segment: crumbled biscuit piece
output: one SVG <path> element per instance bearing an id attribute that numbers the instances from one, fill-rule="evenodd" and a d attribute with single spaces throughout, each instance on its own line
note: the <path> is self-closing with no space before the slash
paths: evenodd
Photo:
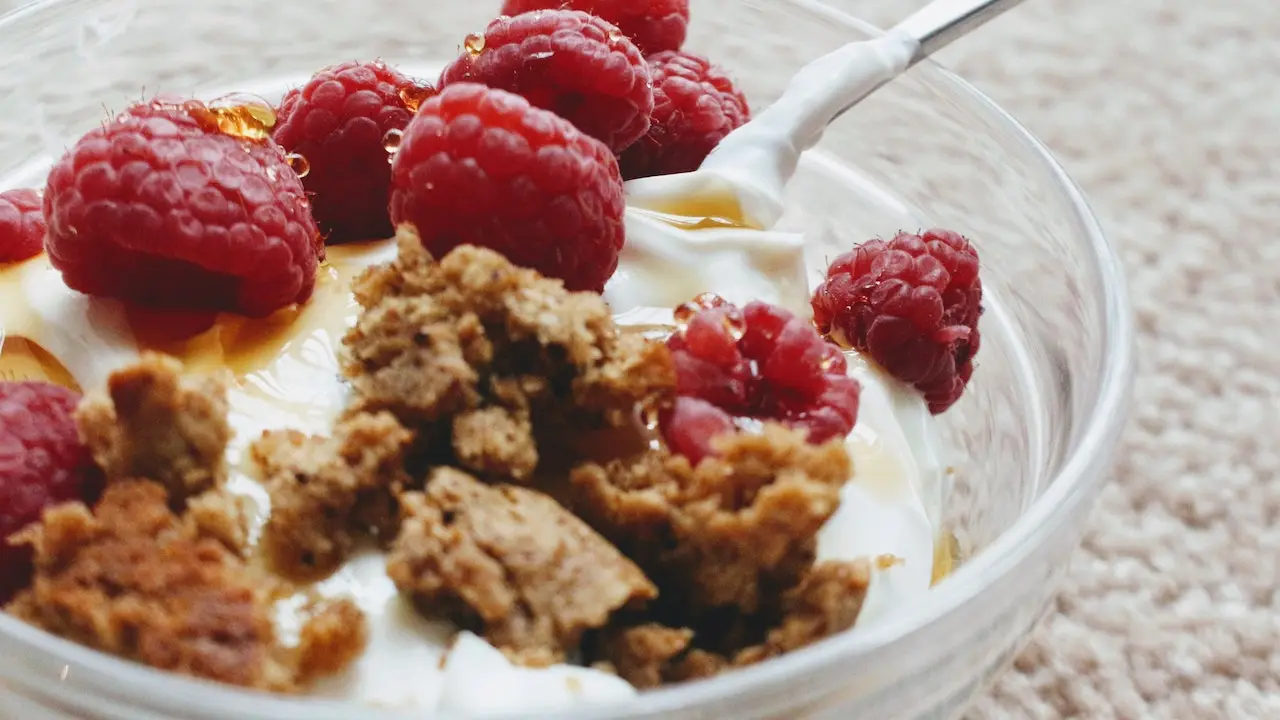
<path id="1" fill-rule="evenodd" d="M 804 647 L 853 627 L 864 602 L 871 575 L 870 562 L 860 559 L 852 562 L 830 561 L 817 564 L 805 573 L 799 584 L 783 595 L 779 611 L 773 619 L 762 617 L 752 618 L 753 624 L 770 626 L 762 642 L 739 649 L 729 649 L 729 656 L 698 647 L 699 633 L 689 628 L 675 628 L 652 622 L 628 627 L 610 627 L 601 632 L 594 650 L 601 656 L 601 663 L 640 689 L 651 688 L 668 682 L 682 682 L 710 677 L 730 668 L 754 664 Z"/>
<path id="2" fill-rule="evenodd" d="M 535 491 L 512 486 L 489 486 L 453 468 L 436 469 L 423 492 L 402 495 L 402 526 L 388 559 L 388 573 L 401 591 L 412 596 L 423 609 L 444 612 L 465 626 L 477 627 L 491 643 L 519 662 L 532 665 L 556 662 L 578 643 L 583 632 L 604 626 L 614 611 L 652 599 L 657 591 L 641 571 L 607 542 L 552 499 Z"/>
<path id="3" fill-rule="evenodd" d="M 34 582 L 5 609 L 14 616 L 62 637 L 162 669 L 251 688 L 276 691 L 296 691 L 302 681 L 299 666 L 304 660 L 314 667 L 316 660 L 280 646 L 272 623 L 271 582 L 252 571 L 217 538 L 200 535 L 197 527 L 172 514 L 164 486 L 149 481 L 119 480 L 108 487 L 94 512 L 77 502 L 48 509 L 41 523 L 24 531 L 22 539 L 35 547 Z M 354 628 L 304 628 L 303 634 L 361 632 L 359 624 Z M 342 646 L 335 633 L 327 642 L 328 647 Z M 336 662 L 322 669 L 337 670 Z"/>
<path id="4" fill-rule="evenodd" d="M 399 256 L 390 265 L 370 269 L 354 283 L 354 294 L 364 310 L 345 340 L 348 353 L 344 368 L 354 387 L 354 412 L 390 411 L 412 429 L 442 423 L 451 430 L 454 457 L 449 461 L 488 478 L 526 482 L 534 475 L 539 444 L 552 434 L 630 422 L 638 404 L 672 391 L 675 381 L 674 366 L 664 344 L 619 331 L 604 300 L 596 294 L 566 292 L 561 282 L 515 266 L 498 253 L 470 246 L 459 247 L 436 263 L 409 225 L 399 229 Z"/>
<path id="5" fill-rule="evenodd" d="M 638 689 L 649 689 L 657 687 L 663 683 L 672 663 L 685 655 L 692 642 L 694 635 L 693 630 L 672 628 L 656 623 L 646 623 L 633 627 L 609 628 L 602 632 L 599 641 L 604 666 L 611 669 Z"/>
<path id="6" fill-rule="evenodd" d="M 405 451 L 413 436 L 390 413 L 350 415 L 335 426 L 332 437 L 309 436 L 292 430 L 267 432 L 250 446 L 250 455 L 272 499 L 272 511 L 263 533 L 263 544 L 275 570 L 293 579 L 310 579 L 330 574 L 345 560 L 359 537 L 391 531 L 388 520 L 393 517 L 394 495 L 408 479 L 403 468 Z"/>
<path id="7" fill-rule="evenodd" d="M 571 476 L 574 511 L 640 565 L 662 588 L 664 605 L 708 609 L 734 607 L 750 615 L 768 606 L 767 599 L 794 585 L 813 559 L 816 533 L 838 507 L 840 487 L 851 477 L 851 461 L 841 439 L 811 446 L 800 433 L 770 423 L 761 433 L 733 433 L 717 440 L 718 455 L 692 466 L 686 458 L 660 451 L 649 452 L 632 461 L 615 461 L 603 466 L 589 462 L 575 469 Z"/>
<path id="8" fill-rule="evenodd" d="M 339 673 L 347 667 L 364 651 L 368 641 L 368 621 L 353 600 L 347 598 L 326 601 L 311 609 L 310 617 L 300 630 L 296 665 L 299 684 L 304 686 L 312 681 Z"/>
<path id="9" fill-rule="evenodd" d="M 169 357 L 147 353 L 137 363 L 114 372 L 109 379 L 106 393 L 91 394 L 83 400 L 76 415 L 77 425 L 96 462 L 102 467 L 109 479 L 148 478 L 164 485 L 175 507 L 181 507 L 188 498 L 221 485 L 227 474 L 225 451 L 232 434 L 228 421 L 227 382 L 223 375 L 184 375 L 181 363 Z"/>
<path id="10" fill-rule="evenodd" d="M 490 407 L 458 414 L 455 418 L 452 430 L 452 441 L 459 464 L 485 476 L 524 479 L 531 476 L 538 463 L 538 449 L 534 441 L 532 425 L 527 413 L 499 407 Z"/>
<path id="11" fill-rule="evenodd" d="M 828 561 L 817 564 L 808 571 L 799 584 L 784 595 L 781 620 L 769 631 L 764 642 L 738 653 L 734 658 L 734 665 L 754 664 L 804 647 L 825 638 L 853 627 L 859 615 L 871 581 L 871 565 L 867 559 L 852 561 Z"/>
<path id="12" fill-rule="evenodd" d="M 216 539 L 223 543 L 227 548 L 238 555 L 244 556 L 249 548 L 249 518 L 244 498 L 236 495 L 224 488 L 215 488 L 190 499 L 182 517 L 184 522 L 190 525 L 190 533 Z"/>

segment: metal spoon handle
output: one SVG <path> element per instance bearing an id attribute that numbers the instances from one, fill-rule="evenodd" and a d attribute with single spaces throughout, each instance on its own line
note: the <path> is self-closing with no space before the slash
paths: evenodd
<path id="1" fill-rule="evenodd" d="M 952 42 L 1021 3 L 1024 0 L 934 0 L 896 25 L 891 32 L 906 34 L 917 41 L 919 48 L 911 61 L 912 65 L 942 49 Z"/>

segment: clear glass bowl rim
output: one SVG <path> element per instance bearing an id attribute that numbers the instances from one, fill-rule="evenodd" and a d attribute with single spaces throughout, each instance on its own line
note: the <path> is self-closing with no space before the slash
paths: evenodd
<path id="1" fill-rule="evenodd" d="M 997 124 L 997 131 L 1017 140 L 1064 195 L 1084 235 L 1104 293 L 1102 304 L 1104 321 L 1103 350 L 1106 357 L 1095 400 L 1076 443 L 1069 450 L 1047 490 L 999 537 L 934 589 L 912 612 L 890 617 L 875 626 L 826 640 L 809 648 L 710 680 L 643 693 L 622 710 L 621 716 L 648 716 L 705 706 L 728 697 L 785 688 L 796 679 L 822 667 L 860 660 L 883 646 L 924 632 L 978 599 L 992 581 L 1018 571 L 1079 504 L 1090 502 L 1105 478 L 1105 470 L 1128 418 L 1134 373 L 1134 327 L 1123 266 L 1079 188 L 1045 146 L 1018 121 L 977 88 L 931 60 L 925 60 L 932 70 L 968 97 Z M 112 657 L 44 633 L 0 612 L 0 631 L 33 654 L 54 658 L 97 676 L 101 683 L 114 688 L 117 697 L 128 696 L 141 701 L 148 696 L 167 695 L 171 702 L 191 707 L 219 708 L 234 715 L 240 706 L 257 717 L 268 713 L 281 720 L 340 716 L 355 709 L 341 701 L 271 696 L 180 677 Z M 799 8 L 872 37 L 884 31 L 818 0 L 787 0 Z M 0 33 L 16 19 L 40 14 L 71 0 L 38 0 L 0 16 Z M 560 718 L 619 718 L 613 707 L 599 706 L 558 713 Z M 382 717 L 401 717 L 393 712 Z"/>

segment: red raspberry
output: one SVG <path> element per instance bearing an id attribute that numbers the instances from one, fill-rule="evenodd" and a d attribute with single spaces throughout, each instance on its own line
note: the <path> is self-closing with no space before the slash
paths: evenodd
<path id="1" fill-rule="evenodd" d="M 648 58 L 653 82 L 654 106 L 649 132 L 621 155 L 620 162 L 625 179 L 689 172 L 697 169 L 724 137 L 750 119 L 750 110 L 746 99 L 723 70 L 703 57 L 685 52 L 663 52 Z"/>
<path id="2" fill-rule="evenodd" d="M 569 289 L 600 291 L 617 266 L 624 239 L 624 189 L 615 158 L 604 145 L 550 112 L 535 108 L 519 95 L 464 82 L 448 86 L 424 104 L 405 130 L 392 167 L 391 217 L 394 223 L 415 223 L 427 249 L 439 258 L 462 243 L 487 247 L 504 254 L 512 262 L 563 280 Z"/>
<path id="3" fill-rule="evenodd" d="M 403 130 L 421 99 L 431 91 L 381 62 L 351 62 L 319 70 L 302 88 L 287 93 L 280 107 L 273 138 L 286 150 L 304 157 L 309 168 L 302 182 L 312 197 L 313 214 L 330 243 L 388 237 L 392 231 L 387 209 L 390 181 L 389 159 L 383 140 L 388 132 Z"/>
<path id="4" fill-rule="evenodd" d="M 552 111 L 573 123 L 583 132 L 604 142 L 616 154 L 647 133 L 653 102 L 649 70 L 639 50 L 617 28 L 599 18 L 578 11 L 552 10 L 498 18 L 488 26 L 482 39 L 468 38 L 468 49 L 442 73 L 439 84 L 442 88 L 454 82 L 476 82 L 522 95 L 534 105 Z"/>
<path id="5" fill-rule="evenodd" d="M 599 17 L 616 26 L 646 55 L 666 51 L 680 49 L 685 41 L 689 19 L 689 0 L 506 0 L 502 11 L 503 15 L 516 15 L 534 10 L 562 8 L 583 11 Z"/>
<path id="6" fill-rule="evenodd" d="M 268 139 L 249 139 L 218 130 L 242 123 L 243 119 L 194 101 L 177 105 L 155 101 L 135 106 L 81 138 L 51 170 L 43 203 L 48 224 L 47 251 L 69 287 L 91 295 L 114 297 L 167 308 L 221 310 L 261 317 L 310 297 L 323 247 L 300 180 L 289 166 L 280 147 Z"/>
<path id="7" fill-rule="evenodd" d="M 850 433 L 856 421 L 860 392 L 860 383 L 847 375 L 847 364 L 840 349 L 824 340 L 808 322 L 779 307 L 755 301 L 740 309 L 716 299 L 682 307 L 676 315 L 687 321 L 685 328 L 667 341 L 676 367 L 678 400 L 661 418 L 661 431 L 670 448 L 696 462 L 712 453 L 711 439 L 736 427 L 735 419 L 773 420 L 807 432 L 809 442 L 817 444 Z"/>
<path id="8" fill-rule="evenodd" d="M 0 263 L 19 262 L 37 256 L 42 252 L 46 227 L 42 210 L 42 200 L 38 191 L 31 189 L 16 189 L 0 192 Z"/>
<path id="9" fill-rule="evenodd" d="M 79 438 L 73 415 L 81 397 L 77 393 L 56 385 L 40 382 L 0 382 L 0 538 L 7 540 L 13 534 L 39 519 L 43 510 L 51 505 L 74 500 L 93 502 L 102 488 L 102 475 Z M 29 582 L 31 570 L 31 548 L 0 542 L 0 603 L 5 602 Z"/>
<path id="10" fill-rule="evenodd" d="M 983 306 L 978 253 L 965 237 L 951 231 L 936 229 L 916 235 L 901 232 L 888 242 L 875 238 L 836 258 L 811 300 L 818 329 L 838 342 L 866 353 L 895 377 L 920 389 L 934 414 L 945 411 L 959 399 L 973 372 L 973 360 L 980 346 L 978 322 Z"/>

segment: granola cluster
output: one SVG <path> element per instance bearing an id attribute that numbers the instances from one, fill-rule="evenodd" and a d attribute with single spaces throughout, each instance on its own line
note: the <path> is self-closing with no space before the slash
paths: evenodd
<path id="1" fill-rule="evenodd" d="M 839 505 L 839 489 L 853 471 L 841 440 L 811 445 L 801 433 L 775 424 L 714 440 L 715 454 L 694 464 L 655 441 L 642 413 L 672 401 L 677 369 L 665 344 L 617 327 L 599 294 L 573 292 L 490 251 L 464 246 L 434 260 L 410 227 L 400 229 L 398 259 L 367 271 L 353 287 L 362 310 L 345 343 L 344 372 L 353 388 L 349 406 L 326 438 L 281 429 L 263 434 L 250 447 L 250 460 L 272 501 L 271 515 L 255 548 L 226 482 L 227 408 L 225 378 L 186 376 L 174 361 L 152 355 L 114 375 L 105 393 L 87 398 L 77 415 L 81 433 L 110 482 L 97 507 L 57 506 L 21 537 L 37 552 L 35 583 L 6 610 L 51 632 L 158 667 L 254 688 L 289 692 L 346 667 L 364 647 L 367 632 L 358 607 L 343 601 L 315 607 L 296 644 L 282 643 L 271 621 L 273 603 L 292 589 L 338 570 L 359 543 L 373 541 L 386 551 L 388 576 L 419 610 L 480 634 L 518 663 L 538 667 L 572 658 L 612 670 L 640 688 L 698 678 L 786 653 L 853 626 L 869 583 L 870 567 L 865 561 L 815 563 L 816 533 Z"/>
<path id="2" fill-rule="evenodd" d="M 343 668 L 364 649 L 367 629 L 357 607 L 341 600 L 315 608 L 296 645 L 289 646 L 278 637 L 272 618 L 274 602 L 282 588 L 273 577 L 245 561 L 245 519 L 237 502 L 224 491 L 226 444 L 231 435 L 227 422 L 226 381 L 220 376 L 197 378 L 182 375 L 182 365 L 161 356 L 145 356 L 140 362 L 113 375 L 106 393 L 86 397 L 77 415 L 80 431 L 109 478 L 103 497 L 92 510 L 78 502 L 54 507 L 17 539 L 35 548 L 34 582 L 6 607 L 6 611 L 36 626 L 85 645 L 163 669 L 262 690 L 296 691 L 323 675 Z"/>

